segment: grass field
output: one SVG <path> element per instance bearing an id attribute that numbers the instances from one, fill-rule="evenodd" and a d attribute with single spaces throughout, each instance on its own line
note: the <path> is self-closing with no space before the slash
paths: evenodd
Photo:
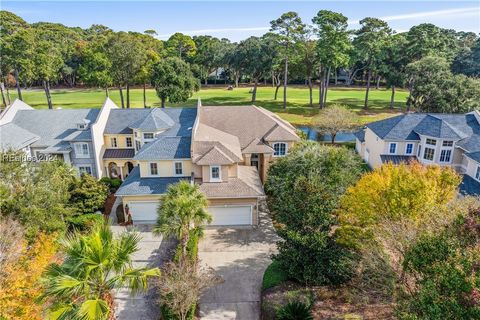
<path id="1" fill-rule="evenodd" d="M 363 88 L 333 88 L 328 91 L 327 102 L 344 104 L 359 114 L 362 123 L 368 122 L 389 117 L 403 110 L 408 93 L 399 90 L 396 95 L 395 110 L 389 110 L 390 91 L 385 89 L 371 90 L 370 95 L 370 106 L 368 110 L 362 110 L 365 92 Z M 309 94 L 306 87 L 288 87 L 287 107 L 284 111 L 282 100 L 284 90 L 279 89 L 278 99 L 273 101 L 274 87 L 259 87 L 257 94 L 256 105 L 264 107 L 278 114 L 283 118 L 295 125 L 309 125 L 313 116 L 318 113 L 318 108 L 315 103 L 318 99 L 318 88 L 314 92 L 314 108 L 309 107 Z M 250 104 L 251 95 L 249 92 L 250 88 L 237 88 L 231 91 L 224 88 L 215 87 L 203 89 L 193 95 L 187 102 L 179 104 L 166 104 L 171 107 L 186 106 L 196 106 L 197 98 L 201 98 L 203 105 L 245 105 Z M 54 107 L 71 108 L 91 108 L 100 107 L 105 97 L 104 91 L 95 89 L 59 89 L 52 91 L 52 99 Z M 47 108 L 46 99 L 42 89 L 23 90 L 23 97 L 25 102 L 35 108 Z M 143 107 L 143 89 L 131 89 L 131 107 Z M 147 106 L 159 106 L 160 102 L 153 89 L 147 89 Z M 110 90 L 110 96 L 120 107 L 120 98 L 118 90 Z M 13 88 L 10 92 L 12 98 L 16 97 Z"/>

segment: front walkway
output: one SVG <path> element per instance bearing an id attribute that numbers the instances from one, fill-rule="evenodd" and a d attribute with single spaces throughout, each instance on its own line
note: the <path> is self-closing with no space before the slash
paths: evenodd
<path id="1" fill-rule="evenodd" d="M 158 297 L 153 285 L 153 280 L 149 286 L 150 290 L 146 294 L 142 294 L 135 296 L 130 296 L 128 290 L 124 289 L 118 290 L 115 295 L 115 302 L 116 306 L 115 313 L 116 319 L 121 320 L 151 320 L 160 318 L 160 312 L 157 301 Z M 172 240 L 164 240 L 162 236 L 156 236 L 151 232 L 152 226 L 146 225 L 136 225 L 134 228 L 141 234 L 141 240 L 138 245 L 138 250 L 133 256 L 133 267 L 160 267 L 164 262 L 169 260 L 176 246 L 176 242 Z M 126 227 L 114 225 L 111 228 L 115 235 L 125 231 Z"/>
<path id="2" fill-rule="evenodd" d="M 263 275 L 266 268 L 271 263 L 270 256 L 277 249 L 275 244 L 278 239 L 269 217 L 264 213 L 260 213 L 260 225 L 255 228 L 232 229 L 222 228 L 205 230 L 205 237 L 199 242 L 199 259 L 203 265 L 214 268 L 215 272 L 224 279 L 223 283 L 210 288 L 202 295 L 199 306 L 201 319 L 221 319 L 254 320 L 260 319 L 260 300 Z"/>

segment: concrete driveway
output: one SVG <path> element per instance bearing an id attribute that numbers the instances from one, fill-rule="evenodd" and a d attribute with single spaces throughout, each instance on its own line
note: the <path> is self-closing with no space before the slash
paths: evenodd
<path id="1" fill-rule="evenodd" d="M 148 225 L 137 225 L 133 228 L 141 234 L 141 240 L 138 246 L 139 250 L 133 255 L 133 267 L 160 267 L 166 261 L 170 260 L 176 246 L 176 241 L 172 240 L 166 240 L 161 236 L 156 236 L 151 232 L 152 226 Z M 131 297 L 127 289 L 120 289 L 115 294 L 115 302 L 116 306 L 115 313 L 116 319 L 121 320 L 129 320 L 133 319 L 140 320 L 160 319 L 160 311 L 157 303 L 158 295 L 151 282 L 149 286 L 150 290 L 146 293 Z M 125 231 L 125 227 L 113 225 L 112 229 L 115 235 Z"/>
<path id="2" fill-rule="evenodd" d="M 275 252 L 278 239 L 271 222 L 266 213 L 260 213 L 260 225 L 254 228 L 232 229 L 227 228 L 209 229 L 205 230 L 205 237 L 199 242 L 199 258 L 204 266 L 212 267 L 218 275 L 225 279 L 223 283 L 206 290 L 200 300 L 199 306 L 201 318 L 207 320 L 220 319 L 255 320 L 260 319 L 260 302 L 261 288 L 264 271 L 271 261 L 270 256 Z"/>

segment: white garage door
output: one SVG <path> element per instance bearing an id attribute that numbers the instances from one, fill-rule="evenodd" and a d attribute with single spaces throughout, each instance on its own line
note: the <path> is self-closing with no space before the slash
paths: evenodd
<path id="1" fill-rule="evenodd" d="M 211 214 L 213 219 L 211 225 L 215 225 L 219 226 L 224 225 L 224 226 L 233 225 L 252 225 L 252 206 L 222 206 L 220 207 L 210 207 L 206 210 Z"/>
<path id="2" fill-rule="evenodd" d="M 136 224 L 141 223 L 155 223 L 157 219 L 157 208 L 160 202 L 156 201 L 132 201 L 128 203 L 130 212 L 132 215 L 133 222 Z"/>

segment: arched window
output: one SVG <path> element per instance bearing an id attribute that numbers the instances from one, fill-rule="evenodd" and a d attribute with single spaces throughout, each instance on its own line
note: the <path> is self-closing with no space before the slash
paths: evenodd
<path id="1" fill-rule="evenodd" d="M 273 144 L 274 153 L 274 157 L 281 157 L 286 155 L 287 153 L 287 144 L 282 142 L 278 142 Z"/>

